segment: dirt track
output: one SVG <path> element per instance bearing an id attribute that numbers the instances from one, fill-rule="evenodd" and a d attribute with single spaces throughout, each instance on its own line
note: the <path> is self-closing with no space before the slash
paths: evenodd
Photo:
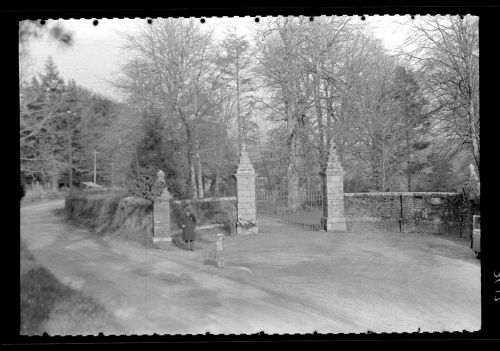
<path id="1" fill-rule="evenodd" d="M 176 249 L 165 251 L 144 248 L 115 238 L 103 237 L 65 223 L 63 219 L 52 214 L 52 210 L 63 207 L 63 200 L 25 206 L 21 210 L 21 236 L 40 263 L 49 269 L 62 281 L 99 300 L 116 318 L 127 334 L 255 333 L 262 331 L 269 333 L 354 332 L 394 332 L 470 330 L 480 330 L 480 266 L 466 245 L 427 235 L 354 232 L 342 234 L 315 232 L 276 233 L 233 238 L 226 242 L 226 269 L 217 269 L 204 250 L 189 252 Z"/>

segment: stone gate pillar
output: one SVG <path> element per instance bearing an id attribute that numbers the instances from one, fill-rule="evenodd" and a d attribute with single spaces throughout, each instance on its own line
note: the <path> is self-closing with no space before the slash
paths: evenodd
<path id="1" fill-rule="evenodd" d="M 256 203 L 255 184 L 256 174 L 247 152 L 246 145 L 243 145 L 238 166 L 236 175 L 237 181 L 237 234 L 247 234 L 258 233 L 258 229 L 256 219 Z"/>
<path id="2" fill-rule="evenodd" d="M 170 202 L 171 196 L 165 184 L 164 177 L 164 173 L 160 170 L 158 173 L 158 178 L 155 186 L 163 189 L 159 197 L 155 201 L 153 205 L 153 216 L 154 220 L 153 227 L 153 245 L 159 248 L 166 248 L 171 246 L 170 217 Z"/>
<path id="3" fill-rule="evenodd" d="M 322 178 L 323 190 L 323 216 L 321 220 L 322 227 L 327 231 L 346 231 L 347 229 L 344 208 L 344 194 L 343 183 L 344 171 L 338 159 L 335 148 L 331 147 L 330 154 L 327 163 L 327 167 L 326 172 L 319 172 Z"/>

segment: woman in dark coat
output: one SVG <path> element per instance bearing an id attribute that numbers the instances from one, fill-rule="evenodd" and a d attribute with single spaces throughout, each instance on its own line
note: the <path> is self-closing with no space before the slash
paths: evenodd
<path id="1" fill-rule="evenodd" d="M 183 228 L 183 239 L 185 243 L 185 249 L 193 251 L 193 244 L 192 244 L 195 239 L 195 233 L 196 219 L 194 215 L 189 208 L 186 208 L 185 211 L 184 221 Z"/>

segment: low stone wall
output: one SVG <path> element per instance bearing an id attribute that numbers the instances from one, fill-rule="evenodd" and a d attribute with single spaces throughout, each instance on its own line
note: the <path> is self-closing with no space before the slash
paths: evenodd
<path id="1" fill-rule="evenodd" d="M 149 247 L 153 246 L 153 202 L 130 196 L 125 192 L 105 191 L 81 191 L 73 192 L 67 196 L 65 203 L 67 218 L 72 222 L 90 229 L 95 233 L 117 235 L 126 239 L 135 241 Z M 177 234 L 181 233 L 180 224 L 181 212 L 183 207 L 188 204 L 193 208 L 198 221 L 196 229 L 202 229 L 218 227 L 230 234 L 234 233 L 236 220 L 236 198 L 213 198 L 200 200 L 185 200 L 171 201 L 170 211 L 171 221 L 170 229 L 172 234 Z"/>
<path id="2" fill-rule="evenodd" d="M 76 224 L 84 226 L 97 233 L 104 234 L 115 234 L 140 243 L 146 246 L 152 246 L 152 202 L 147 200 L 142 199 L 129 196 L 125 193 L 101 192 L 89 192 L 84 191 L 71 193 L 66 199 L 65 206 L 67 216 L 69 220 Z"/>
<path id="3" fill-rule="evenodd" d="M 208 198 L 196 200 L 179 200 L 171 201 L 171 228 L 174 233 L 179 232 L 182 218 L 182 209 L 188 205 L 192 208 L 197 219 L 197 227 L 201 228 L 222 227 L 225 232 L 230 235 L 234 234 L 237 217 L 237 197 L 220 197 L 218 198 Z"/>
<path id="4" fill-rule="evenodd" d="M 409 232 L 418 231 L 466 236 L 471 231 L 472 211 L 464 211 L 462 194 L 456 193 L 427 192 L 387 192 L 383 193 L 344 193 L 345 213 L 349 222 L 384 222 L 385 229 L 399 229 L 399 221 L 402 217 L 403 231 Z"/>

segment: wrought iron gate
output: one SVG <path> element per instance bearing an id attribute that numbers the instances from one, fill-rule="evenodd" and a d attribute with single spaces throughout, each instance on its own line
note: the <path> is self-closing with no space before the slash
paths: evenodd
<path id="1" fill-rule="evenodd" d="M 321 190 L 305 190 L 301 189 L 298 193 L 296 199 L 292 202 L 287 191 L 282 189 L 270 189 L 257 187 L 256 192 L 256 206 L 257 224 L 260 232 L 269 232 L 287 230 L 291 227 L 303 230 L 321 230 L 321 219 L 323 211 L 323 196 Z"/>

